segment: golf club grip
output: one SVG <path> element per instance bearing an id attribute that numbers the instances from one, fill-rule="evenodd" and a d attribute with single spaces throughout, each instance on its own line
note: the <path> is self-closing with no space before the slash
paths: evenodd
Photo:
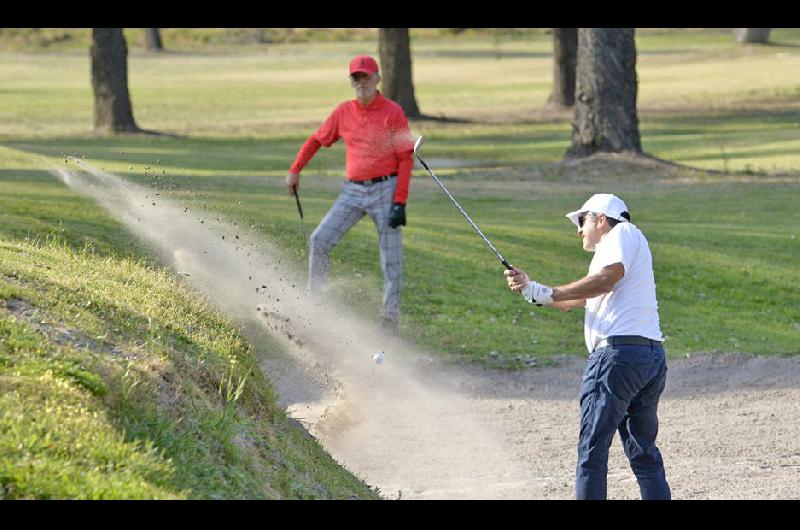
<path id="1" fill-rule="evenodd" d="M 504 259 L 502 259 L 501 262 L 505 267 L 508 270 L 513 270 L 513 267 Z"/>

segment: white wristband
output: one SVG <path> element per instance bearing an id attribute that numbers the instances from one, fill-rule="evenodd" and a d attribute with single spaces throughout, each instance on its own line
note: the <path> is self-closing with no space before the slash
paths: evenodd
<path id="1" fill-rule="evenodd" d="M 538 283 L 534 281 L 529 281 L 526 287 L 522 292 L 523 296 L 528 302 L 537 304 L 538 305 L 549 305 L 553 303 L 552 296 L 553 290 L 549 287 Z"/>

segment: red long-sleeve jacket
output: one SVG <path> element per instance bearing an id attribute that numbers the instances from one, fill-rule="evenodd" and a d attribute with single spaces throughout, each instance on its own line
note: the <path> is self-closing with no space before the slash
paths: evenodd
<path id="1" fill-rule="evenodd" d="M 366 180 L 385 175 L 397 174 L 397 186 L 393 202 L 405 204 L 407 200 L 411 172 L 413 165 L 413 142 L 406 117 L 401 107 L 378 92 L 374 100 L 368 106 L 363 106 L 356 100 L 349 100 L 339 105 L 318 129 L 304 143 L 290 169 L 294 173 L 299 173 L 308 163 L 321 146 L 328 147 L 341 138 L 346 142 L 346 177 L 351 180 Z"/>

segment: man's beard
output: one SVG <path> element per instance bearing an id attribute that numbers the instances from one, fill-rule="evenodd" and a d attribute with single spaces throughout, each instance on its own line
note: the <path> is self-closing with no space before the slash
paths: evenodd
<path id="1" fill-rule="evenodd" d="M 377 90 L 378 89 L 365 87 L 363 88 L 357 88 L 356 91 L 357 97 L 364 99 L 368 98 L 375 94 Z"/>

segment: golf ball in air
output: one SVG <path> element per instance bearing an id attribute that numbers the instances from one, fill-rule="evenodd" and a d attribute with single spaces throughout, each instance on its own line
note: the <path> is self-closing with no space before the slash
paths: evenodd
<path id="1" fill-rule="evenodd" d="M 378 352 L 373 354 L 372 358 L 375 363 L 380 364 L 382 363 L 384 358 L 382 352 Z"/>

